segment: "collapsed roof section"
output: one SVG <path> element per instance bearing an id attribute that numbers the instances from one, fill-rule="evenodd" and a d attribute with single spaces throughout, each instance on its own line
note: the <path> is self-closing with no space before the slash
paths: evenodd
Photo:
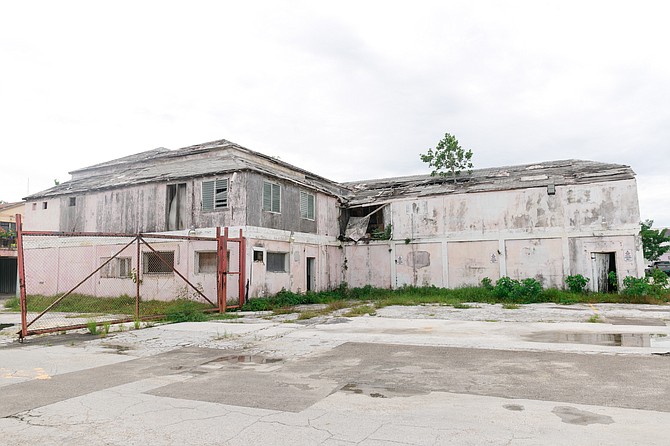
<path id="1" fill-rule="evenodd" d="M 523 165 L 473 170 L 471 174 L 462 173 L 456 177 L 455 183 L 451 177 L 422 175 L 369 180 L 343 183 L 352 192 L 347 198 L 349 207 L 359 207 L 387 203 L 394 200 L 448 194 L 467 193 L 518 189 L 536 187 L 546 187 L 550 189 L 556 186 L 633 179 L 635 174 L 629 166 L 580 160 L 562 160 Z"/>

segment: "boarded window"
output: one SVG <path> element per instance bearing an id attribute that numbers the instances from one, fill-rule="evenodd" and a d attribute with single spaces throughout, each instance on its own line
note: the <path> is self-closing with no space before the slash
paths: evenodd
<path id="1" fill-rule="evenodd" d="M 281 211 L 280 205 L 281 201 L 281 189 L 278 184 L 267 182 L 263 182 L 263 210 L 273 212 L 280 213 Z"/>
<path id="2" fill-rule="evenodd" d="M 287 253 L 267 252 L 267 272 L 287 272 Z"/>
<path id="3" fill-rule="evenodd" d="M 173 272 L 174 262 L 174 251 L 166 251 L 164 252 L 145 252 L 143 256 L 143 273 L 148 274 L 165 274 Z"/>
<path id="4" fill-rule="evenodd" d="M 211 211 L 228 207 L 228 178 L 220 179 L 209 181 L 203 181 L 202 186 L 202 207 L 203 211 Z"/>
<path id="5" fill-rule="evenodd" d="M 112 259 L 100 270 L 100 278 L 129 278 L 131 275 L 131 257 L 117 257 Z M 109 258 L 101 258 L 99 263 L 103 264 L 109 260 Z"/>
<path id="6" fill-rule="evenodd" d="M 300 210 L 301 218 L 305 219 L 314 220 L 315 218 L 315 195 L 303 192 L 300 192 Z"/>
<path id="7" fill-rule="evenodd" d="M 210 252 L 198 252 L 197 257 L 198 273 L 217 273 L 217 254 L 215 250 Z"/>

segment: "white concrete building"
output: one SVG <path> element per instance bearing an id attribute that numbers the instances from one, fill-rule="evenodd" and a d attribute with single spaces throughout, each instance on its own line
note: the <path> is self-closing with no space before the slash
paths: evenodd
<path id="1" fill-rule="evenodd" d="M 642 276 L 644 269 L 639 233 L 639 210 L 634 172 L 627 166 L 572 160 L 479 170 L 459 176 L 457 184 L 444 177 L 417 176 L 340 184 L 223 140 L 174 150 L 157 149 L 71 172 L 72 180 L 26 198 L 24 230 L 135 233 L 213 234 L 215 226 L 229 227 L 234 235 L 240 228 L 248 241 L 245 263 L 249 297 L 266 296 L 284 289 L 299 291 L 333 289 L 345 281 L 351 286 L 371 285 L 390 289 L 405 285 L 449 287 L 478 284 L 484 277 L 538 278 L 545 287 L 562 287 L 565 276 L 578 273 L 590 278 L 593 289 L 607 289 L 607 273 L 615 270 L 620 280 L 627 275 Z M 185 266 L 189 278 L 211 288 L 211 249 L 173 242 L 173 261 Z M 74 256 L 92 271 L 105 255 L 96 252 Z M 154 271 L 141 266 L 144 281 L 166 280 L 165 271 Z M 44 280 L 44 294 L 63 289 L 54 278 Z M 101 272 L 97 282 L 128 280 L 129 276 L 109 277 Z M 115 269 L 124 273 L 139 266 L 130 263 Z"/>

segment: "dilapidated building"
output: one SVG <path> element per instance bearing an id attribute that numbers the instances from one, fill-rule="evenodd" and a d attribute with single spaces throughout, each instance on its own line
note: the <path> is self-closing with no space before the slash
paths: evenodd
<path id="1" fill-rule="evenodd" d="M 643 261 L 639 238 L 639 210 L 634 173 L 628 166 L 573 160 L 479 170 L 460 177 L 456 183 L 445 177 L 417 176 L 343 183 L 338 183 L 224 140 L 174 150 L 158 149 L 73 171 L 71 180 L 26 198 L 25 229 L 77 232 L 154 233 L 207 234 L 224 225 L 234 231 L 241 229 L 248 241 L 246 264 L 250 298 L 285 290 L 300 291 L 331 289 L 346 281 L 350 286 L 372 285 L 389 289 L 406 285 L 450 287 L 477 284 L 485 277 L 537 278 L 546 286 L 562 287 L 565 276 L 578 273 L 590 278 L 594 290 L 607 287 L 607 274 L 614 270 L 619 277 L 643 275 Z M 189 275 L 207 275 L 209 254 L 191 247 L 179 249 L 173 258 L 189 267 Z M 143 268 L 145 279 L 161 272 Z M 98 260 L 95 255 L 90 260 L 92 268 Z M 125 271 L 139 266 L 128 264 Z"/>

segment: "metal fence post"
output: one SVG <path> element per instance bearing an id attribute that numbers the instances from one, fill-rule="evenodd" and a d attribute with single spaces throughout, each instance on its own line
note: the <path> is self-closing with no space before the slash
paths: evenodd
<path id="1" fill-rule="evenodd" d="M 136 321 L 139 320 L 140 300 L 140 290 L 141 278 L 140 274 L 141 266 L 140 261 L 141 263 L 140 238 L 139 233 L 136 238 L 136 254 L 137 258 L 136 263 L 136 271 L 135 275 L 136 289 L 135 314 L 134 315 Z"/>
<path id="2" fill-rule="evenodd" d="M 27 312 L 26 289 L 23 243 L 23 238 L 22 217 L 20 213 L 15 215 L 17 230 L 18 272 L 19 276 L 20 300 L 21 322 L 21 331 L 19 335 L 21 342 L 27 335 Z"/>

